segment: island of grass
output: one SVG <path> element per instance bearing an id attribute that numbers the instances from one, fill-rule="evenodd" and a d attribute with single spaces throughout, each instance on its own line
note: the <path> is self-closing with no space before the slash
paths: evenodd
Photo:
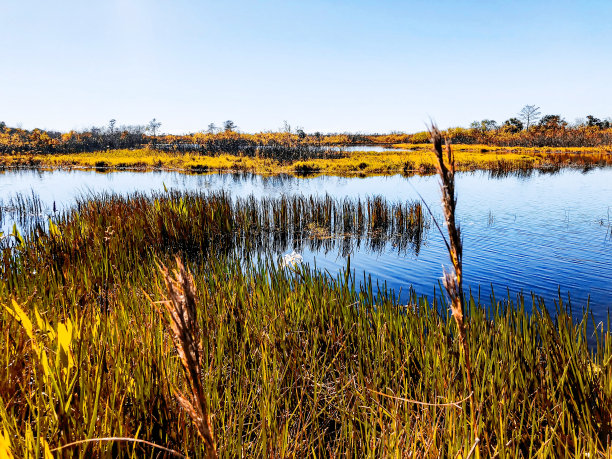
<path id="1" fill-rule="evenodd" d="M 125 170 L 172 170 L 196 172 L 223 171 L 246 171 L 262 174 L 289 174 L 298 175 L 315 174 L 338 175 L 378 175 L 403 173 L 408 174 L 432 174 L 435 170 L 435 160 L 430 144 L 398 144 L 384 151 L 368 151 L 368 146 L 363 146 L 363 151 L 343 152 L 342 147 L 330 153 L 321 152 L 320 157 L 300 159 L 298 153 L 287 159 L 282 159 L 262 153 L 214 153 L 207 151 L 198 152 L 192 151 L 184 152 L 163 150 L 158 148 L 119 149 L 76 153 L 33 153 L 7 154 L 0 156 L 0 167 L 76 168 L 93 169 L 100 171 Z M 486 170 L 493 171 L 505 171 L 578 167 L 583 168 L 612 165 L 612 147 L 515 147 L 511 148 L 482 145 L 460 145 L 453 145 L 458 171 Z"/>

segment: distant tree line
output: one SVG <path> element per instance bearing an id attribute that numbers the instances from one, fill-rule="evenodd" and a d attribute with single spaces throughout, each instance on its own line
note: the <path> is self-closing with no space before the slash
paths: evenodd
<path id="1" fill-rule="evenodd" d="M 36 154 L 63 153 L 73 153 L 104 150 L 109 149 L 125 149 L 140 148 L 145 144 L 154 142 L 161 125 L 155 118 L 146 125 L 117 125 L 116 120 L 111 118 L 107 126 L 95 127 L 80 131 L 71 130 L 65 133 L 54 131 L 47 131 L 39 129 L 28 130 L 8 127 L 4 122 L 0 122 L 0 154 L 29 153 Z"/>
<path id="2" fill-rule="evenodd" d="M 448 129 L 445 133 L 457 143 L 477 143 L 507 146 L 518 146 L 539 147 L 548 146 L 571 147 L 607 145 L 612 144 L 612 120 L 608 118 L 603 120 L 591 115 L 587 116 L 572 123 L 567 122 L 560 114 L 549 114 L 542 116 L 540 108 L 534 105 L 526 105 L 518 113 L 516 117 L 512 117 L 499 124 L 494 120 L 488 119 L 472 122 L 469 129 L 455 128 Z"/>
<path id="3" fill-rule="evenodd" d="M 110 120 L 108 125 L 79 131 L 60 132 L 37 129 L 29 130 L 7 126 L 4 122 L 0 122 L 0 154 L 46 154 L 75 153 L 114 149 L 150 148 L 167 151 L 218 154 L 227 153 L 289 160 L 336 156 L 339 148 L 346 145 L 391 144 L 416 144 L 429 142 L 429 132 L 378 134 L 346 133 L 308 133 L 301 127 L 292 128 L 286 120 L 279 130 L 251 134 L 238 132 L 238 126 L 231 120 L 227 120 L 218 127 L 212 122 L 200 132 L 183 135 L 160 134 L 162 123 L 153 118 L 147 125 L 118 125 L 115 119 Z M 612 122 L 611 118 L 601 119 L 591 115 L 572 123 L 567 122 L 560 114 L 541 115 L 540 108 L 534 105 L 526 105 L 514 116 L 501 123 L 491 119 L 475 120 L 468 128 L 456 127 L 447 129 L 443 133 L 455 143 L 537 147 L 570 147 L 612 145 Z"/>
<path id="4" fill-rule="evenodd" d="M 500 125 L 495 121 L 487 119 L 480 121 L 475 121 L 471 123 L 470 128 L 488 131 L 501 129 L 515 133 L 524 130 L 529 131 L 531 127 L 536 127 L 554 129 L 564 127 L 576 128 L 585 127 L 589 127 L 601 129 L 610 129 L 612 126 L 612 121 L 610 118 L 602 120 L 591 115 L 587 115 L 585 119 L 577 120 L 572 126 L 559 115 L 549 115 L 541 116 L 540 108 L 533 105 L 527 105 L 518 113 L 518 117 L 509 118 Z"/>
<path id="5" fill-rule="evenodd" d="M 111 119 L 106 126 L 94 127 L 80 131 L 73 130 L 65 133 L 38 129 L 29 130 L 10 127 L 0 121 L 0 154 L 51 154 L 76 153 L 116 149 L 150 148 L 167 151 L 215 154 L 229 153 L 292 160 L 337 155 L 336 146 L 350 144 L 372 142 L 371 137 L 359 134 L 322 134 L 318 132 L 309 135 L 300 127 L 293 130 L 287 121 L 278 132 L 269 131 L 252 134 L 240 133 L 235 122 L 227 119 L 219 128 L 211 122 L 204 131 L 183 135 L 160 134 L 161 123 L 155 118 L 145 125 L 118 125 L 116 119 Z"/>

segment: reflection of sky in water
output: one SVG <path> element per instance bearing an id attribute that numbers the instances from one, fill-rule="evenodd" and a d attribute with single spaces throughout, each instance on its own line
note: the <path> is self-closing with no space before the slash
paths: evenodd
<path id="1" fill-rule="evenodd" d="M 487 302 L 493 284 L 497 297 L 505 296 L 507 286 L 514 293 L 521 290 L 544 296 L 550 304 L 560 288 L 565 298 L 570 292 L 574 306 L 578 311 L 589 295 L 598 320 L 604 319 L 608 307 L 612 305 L 612 243 L 609 236 L 609 224 L 612 217 L 612 168 L 587 172 L 565 170 L 553 175 L 535 173 L 526 178 L 511 176 L 494 180 L 485 173 L 459 174 L 457 186 L 459 215 L 464 237 L 464 268 L 467 288 L 481 289 L 481 297 Z M 237 174 L 209 175 L 186 175 L 170 172 L 118 172 L 102 174 L 91 171 L 61 171 L 49 172 L 20 171 L 0 173 L 0 200 L 18 192 L 30 194 L 33 189 L 50 208 L 55 200 L 58 208 L 70 206 L 77 195 L 107 191 L 123 192 L 163 190 L 164 184 L 169 188 L 193 190 L 227 190 L 234 196 L 276 196 L 282 194 L 329 194 L 338 197 L 382 195 L 389 200 L 416 200 L 421 195 L 440 219 L 438 179 L 434 176 L 405 178 L 399 176 L 358 178 L 326 177 L 305 178 L 267 177 Z M 442 264 L 448 263 L 440 235 L 432 227 L 419 254 L 399 255 L 390 248 L 382 254 L 361 251 L 352 255 L 351 266 L 360 280 L 364 271 L 395 289 L 407 292 L 411 284 L 418 293 L 431 294 L 440 277 Z M 336 253 L 312 253 L 306 250 L 303 259 L 333 273 L 347 262 Z"/>
<path id="2" fill-rule="evenodd" d="M 396 152 L 407 151 L 411 150 L 406 150 L 390 147 L 378 145 L 356 145 L 354 146 L 345 146 L 338 148 L 343 151 L 348 152 L 379 152 L 392 151 Z"/>

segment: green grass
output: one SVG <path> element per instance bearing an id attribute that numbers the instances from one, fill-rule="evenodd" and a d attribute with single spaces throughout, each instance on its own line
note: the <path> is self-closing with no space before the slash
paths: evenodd
<path id="1" fill-rule="evenodd" d="M 205 457 L 203 445 L 187 414 L 179 406 L 173 388 L 182 386 L 182 368 L 168 329 L 152 301 L 163 301 L 164 282 L 155 261 L 171 265 L 173 254 L 181 253 L 196 281 L 199 325 L 203 333 L 203 378 L 220 456 L 338 456 L 377 457 L 409 455 L 466 457 L 472 446 L 469 405 L 455 326 L 444 301 L 413 297 L 408 305 L 398 304 L 385 289 L 378 291 L 368 281 L 360 288 L 348 270 L 335 277 L 303 267 L 281 270 L 273 257 L 259 256 L 253 241 L 247 250 L 237 243 L 295 227 L 287 201 L 247 202 L 241 207 L 219 195 L 170 194 L 153 196 L 100 196 L 61 216 L 47 231 L 39 231 L 0 252 L 0 446 L 9 444 L 14 457 L 33 457 L 75 441 L 104 437 L 129 437 L 151 442 L 193 457 Z M 510 306 L 498 301 L 486 306 L 468 298 L 467 320 L 481 456 L 600 456 L 609 451 L 612 428 L 612 344 L 608 328 L 595 327 L 586 310 L 583 320 L 575 323 L 562 305 L 552 315 L 535 299 L 528 313 L 522 300 Z M 62 450 L 66 457 L 156 457 L 158 451 L 149 445 L 123 441 L 84 443 Z M 316 220 L 319 226 L 334 229 L 337 215 L 351 215 L 358 222 L 356 209 L 345 214 L 322 199 L 317 205 L 306 205 L 299 228 Z M 391 215 L 392 204 L 380 201 L 380 215 Z M 372 233 L 372 211 L 363 224 Z"/>

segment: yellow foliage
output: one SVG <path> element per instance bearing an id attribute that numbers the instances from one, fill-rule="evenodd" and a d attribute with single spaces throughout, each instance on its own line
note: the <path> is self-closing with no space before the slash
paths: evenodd
<path id="1" fill-rule="evenodd" d="M 11 451 L 11 443 L 10 438 L 8 432 L 0 432 L 0 459 L 13 459 L 14 457 Z"/>
<path id="2" fill-rule="evenodd" d="M 215 171 L 247 171 L 266 174 L 313 172 L 336 175 L 367 174 L 396 174 L 404 171 L 431 172 L 436 163 L 429 144 L 404 144 L 393 145 L 399 150 L 382 152 L 362 151 L 351 152 L 345 157 L 310 159 L 306 161 L 282 162 L 267 158 L 222 154 L 212 156 L 177 153 L 151 149 L 98 151 L 89 153 L 54 155 L 33 155 L 27 159 L 43 167 L 94 168 L 100 171 L 128 168 L 138 170 L 160 169 L 198 172 Z M 555 148 L 515 147 L 511 148 L 478 144 L 453 144 L 458 170 L 493 169 L 502 164 L 519 164 L 523 167 L 536 167 L 548 163 L 566 164 L 572 163 L 588 165 L 591 161 L 612 165 L 612 156 L 607 151 L 607 147 L 590 148 L 580 147 Z M 19 165 L 22 159 L 18 156 L 0 156 L 0 163 L 9 166 Z M 51 225 L 50 232 L 58 238 L 62 235 Z"/>
<path id="3" fill-rule="evenodd" d="M 12 300 L 12 308 L 5 306 L 6 310 L 21 324 L 29 339 L 33 350 L 43 370 L 43 375 L 49 387 L 54 389 L 58 392 L 57 396 L 61 398 L 63 388 L 66 387 L 75 366 L 72 345 L 73 340 L 78 337 L 78 330 L 73 326 L 72 321 L 68 318 L 63 323 L 59 323 L 56 331 L 36 308 L 34 311 L 37 327 L 35 328 L 31 320 L 18 303 Z M 47 349 L 55 353 L 55 365 L 51 367 L 47 353 Z M 42 340 L 48 341 L 49 345 L 40 344 Z"/>

